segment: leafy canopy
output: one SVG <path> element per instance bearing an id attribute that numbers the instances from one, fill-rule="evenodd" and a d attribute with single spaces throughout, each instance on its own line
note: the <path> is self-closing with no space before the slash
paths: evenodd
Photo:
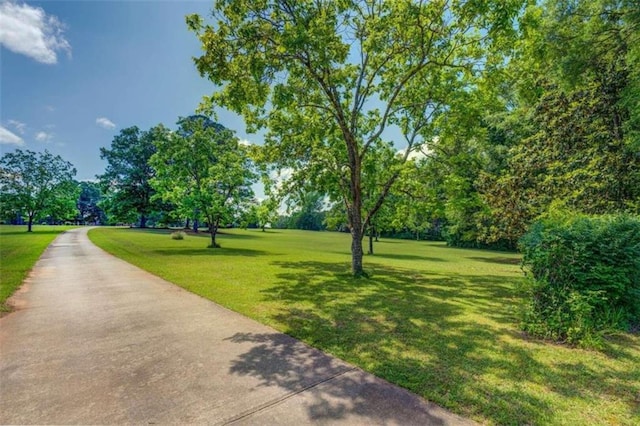
<path id="1" fill-rule="evenodd" d="M 218 90 L 203 100 L 202 110 L 212 113 L 219 107 L 227 108 L 243 116 L 250 130 L 268 128 L 263 157 L 278 169 L 291 168 L 293 181 L 309 184 L 344 204 L 352 237 L 352 269 L 355 275 L 362 274 L 362 238 L 370 220 L 380 208 L 410 154 L 434 134 L 433 119 L 444 112 L 451 96 L 466 87 L 466 82 L 477 71 L 492 65 L 485 52 L 489 46 L 499 42 L 504 29 L 509 28 L 520 1 L 475 2 L 451 0 L 423 2 L 407 1 L 244 1 L 220 0 L 215 3 L 213 25 L 206 24 L 198 14 L 187 17 L 187 25 L 198 34 L 204 53 L 194 61 L 199 71 L 216 85 Z M 391 127 L 397 128 L 402 140 L 394 140 L 385 131 Z M 403 144 L 405 149 L 397 156 L 398 147 Z"/>
<path id="2" fill-rule="evenodd" d="M 76 170 L 72 164 L 46 150 L 38 153 L 29 150 L 23 151 L 18 149 L 12 153 L 6 153 L 0 160 L 0 204 L 5 215 L 26 215 L 28 219 L 28 231 L 31 232 L 32 222 L 47 215 L 63 217 L 73 211 L 78 188 L 74 180 Z"/>
<path id="3" fill-rule="evenodd" d="M 157 174 L 151 181 L 151 185 L 158 191 L 158 198 L 171 202 L 185 212 L 198 211 L 207 221 L 211 235 L 211 246 L 216 247 L 215 237 L 218 227 L 232 222 L 245 203 L 253 199 L 251 187 L 256 178 L 246 150 L 230 130 L 201 116 L 193 116 L 180 119 L 178 132 L 171 132 L 166 129 L 158 129 L 154 142 L 157 152 L 149 159 Z"/>
<path id="4" fill-rule="evenodd" d="M 105 195 L 105 205 L 109 213 L 114 219 L 127 222 L 138 219 L 141 227 L 145 227 L 147 219 L 151 213 L 162 209 L 161 204 L 152 199 L 155 193 L 149 182 L 155 172 L 148 162 L 155 151 L 153 141 L 158 130 L 154 128 L 148 131 L 142 131 L 135 126 L 121 130 L 119 135 L 114 137 L 110 149 L 100 148 L 100 157 L 108 162 L 104 175 L 98 176 Z"/>

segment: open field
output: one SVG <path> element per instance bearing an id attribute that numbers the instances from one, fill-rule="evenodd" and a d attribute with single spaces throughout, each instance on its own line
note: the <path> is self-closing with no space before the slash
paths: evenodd
<path id="1" fill-rule="evenodd" d="M 389 240 L 376 243 L 377 255 L 365 257 L 365 267 L 372 277 L 354 280 L 349 274 L 349 235 L 295 231 L 232 231 L 220 236 L 221 250 L 207 249 L 208 239 L 188 235 L 185 240 L 172 240 L 166 231 L 146 231 L 102 228 L 90 231 L 91 240 L 106 250 L 191 291 L 298 338 L 463 415 L 491 424 L 640 424 L 640 336 L 624 334 L 611 339 L 603 352 L 586 351 L 527 339 L 517 330 L 517 282 L 522 279 L 517 254 L 447 248 L 441 243 Z"/>
<path id="2" fill-rule="evenodd" d="M 32 234 L 26 232 L 27 226 L 0 225 L 0 313 L 7 312 L 10 308 L 4 303 L 22 283 L 24 279 L 44 250 L 53 240 L 59 234 L 73 227 L 67 226 L 56 226 L 34 225 Z"/>

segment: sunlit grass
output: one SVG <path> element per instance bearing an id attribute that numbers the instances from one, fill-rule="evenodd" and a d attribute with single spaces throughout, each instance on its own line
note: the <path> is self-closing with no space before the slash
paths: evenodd
<path id="1" fill-rule="evenodd" d="M 68 226 L 54 226 L 34 225 L 31 233 L 26 233 L 27 227 L 23 226 L 0 225 L 0 312 L 7 312 L 10 308 L 6 305 L 6 301 L 21 284 L 26 276 L 42 253 L 58 234 L 72 228 Z"/>
<path id="2" fill-rule="evenodd" d="M 518 296 L 515 288 L 522 275 L 517 254 L 447 248 L 442 243 L 384 240 L 375 245 L 376 255 L 365 257 L 365 267 L 371 278 L 356 279 L 350 276 L 349 235 L 295 231 L 229 231 L 219 239 L 223 249 L 207 249 L 208 239 L 189 235 L 183 240 L 172 240 L 168 232 L 106 229 L 91 230 L 91 240 L 114 254 L 209 299 L 305 341 L 456 412 L 482 422 L 498 424 L 640 424 L 640 337 L 624 333 L 609 342 L 605 352 L 593 352 L 527 339 L 517 329 Z"/>

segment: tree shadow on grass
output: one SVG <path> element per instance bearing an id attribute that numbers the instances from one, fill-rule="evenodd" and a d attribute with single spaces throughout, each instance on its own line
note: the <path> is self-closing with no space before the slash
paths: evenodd
<path id="1" fill-rule="evenodd" d="M 29 236 L 48 235 L 58 235 L 64 232 L 63 230 L 38 230 L 34 228 L 33 232 L 28 233 L 25 226 L 25 229 L 8 231 L 4 232 L 0 232 L 0 239 L 4 236 L 15 235 L 25 235 Z"/>
<path id="2" fill-rule="evenodd" d="M 447 260 L 445 259 L 433 257 L 416 255 L 403 254 L 379 253 L 375 253 L 371 258 L 381 258 L 401 260 L 411 260 L 429 262 L 447 262 Z"/>
<path id="3" fill-rule="evenodd" d="M 506 265 L 520 265 L 521 259 L 517 258 L 501 257 L 467 257 L 467 259 L 489 263 L 501 264 Z"/>
<path id="4" fill-rule="evenodd" d="M 153 234 L 163 234 L 168 235 L 174 232 L 179 231 L 179 229 L 159 228 L 142 228 L 130 227 L 128 228 L 111 228 L 116 231 L 121 232 L 133 232 Z"/>
<path id="5" fill-rule="evenodd" d="M 176 228 L 118 228 L 119 231 L 139 232 L 153 234 L 160 234 L 168 236 L 173 233 L 182 231 L 186 234 L 186 238 L 194 237 L 195 238 L 211 238 L 211 237 L 206 228 L 200 228 L 198 232 L 194 232 L 190 229 Z M 220 230 L 215 234 L 223 239 L 254 239 L 261 238 L 257 235 L 243 234 L 230 233 L 225 230 Z"/>
<path id="6" fill-rule="evenodd" d="M 375 241 L 375 244 L 399 244 L 403 242 L 410 241 L 418 241 L 414 239 L 396 239 L 385 237 L 380 237 L 379 241 Z"/>
<path id="7" fill-rule="evenodd" d="M 177 248 L 165 249 L 161 249 L 153 250 L 153 253 L 162 256 L 200 256 L 217 257 L 222 256 L 229 257 L 227 256 L 255 257 L 267 255 L 267 252 L 260 250 L 233 248 L 208 248 L 204 247 L 201 249 L 175 247 Z M 269 254 L 270 256 L 274 256 L 273 254 Z"/>
<path id="8" fill-rule="evenodd" d="M 222 231 L 218 231 L 217 235 L 222 238 L 225 239 L 236 239 L 240 240 L 253 239 L 257 239 L 261 238 L 260 233 L 256 232 L 252 234 L 242 233 L 243 234 L 234 233 L 230 233 L 224 230 L 220 230 Z M 206 236 L 210 236 L 210 234 L 205 234 Z"/>
<path id="9" fill-rule="evenodd" d="M 637 360 L 638 370 L 638 378 L 640 383 L 640 359 L 638 359 L 626 349 L 632 346 L 634 342 L 631 337 L 631 334 L 616 333 L 605 338 L 606 342 L 610 344 L 605 346 L 602 352 L 610 358 L 621 359 Z M 638 396 L 640 399 L 640 394 Z"/>
<path id="10" fill-rule="evenodd" d="M 348 274 L 346 265 L 310 261 L 306 262 L 273 262 L 282 269 L 275 285 L 263 291 L 266 300 L 280 303 L 284 307 L 273 317 L 291 335 L 358 365 L 373 373 L 466 416 L 474 416 L 493 423 L 530 424 L 544 423 L 555 417 L 562 418 L 563 413 L 551 405 L 546 394 L 534 392 L 531 388 L 547 387 L 564 398 L 589 398 L 593 395 L 625 401 L 630 411 L 634 409 L 634 375 L 598 372 L 594 369 L 585 375 L 567 365 L 540 363 L 531 351 L 532 345 L 520 338 L 515 327 L 516 315 L 511 307 L 516 297 L 512 286 L 502 276 L 475 276 L 423 274 L 418 271 L 376 265 L 370 278 L 355 278 Z M 615 382 L 615 386 L 601 386 L 608 380 Z"/>

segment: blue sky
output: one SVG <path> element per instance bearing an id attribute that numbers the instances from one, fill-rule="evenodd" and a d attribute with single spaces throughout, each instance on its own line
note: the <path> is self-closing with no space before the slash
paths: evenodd
<path id="1" fill-rule="evenodd" d="M 193 114 L 203 96 L 215 90 L 213 84 L 199 76 L 191 59 L 200 54 L 200 45 L 195 35 L 187 30 L 184 19 L 185 15 L 195 13 L 209 16 L 213 1 L 14 1 L 0 0 L 0 149 L 3 154 L 17 148 L 38 151 L 49 150 L 74 164 L 78 171 L 77 180 L 90 180 L 104 171 L 105 164 L 99 157 L 99 147 L 108 147 L 120 129 L 135 125 L 145 130 L 159 123 L 173 128 L 178 117 Z M 220 123 L 237 132 L 238 137 L 260 143 L 260 136 L 246 134 L 243 121 L 230 113 L 221 113 L 217 119 Z"/>

